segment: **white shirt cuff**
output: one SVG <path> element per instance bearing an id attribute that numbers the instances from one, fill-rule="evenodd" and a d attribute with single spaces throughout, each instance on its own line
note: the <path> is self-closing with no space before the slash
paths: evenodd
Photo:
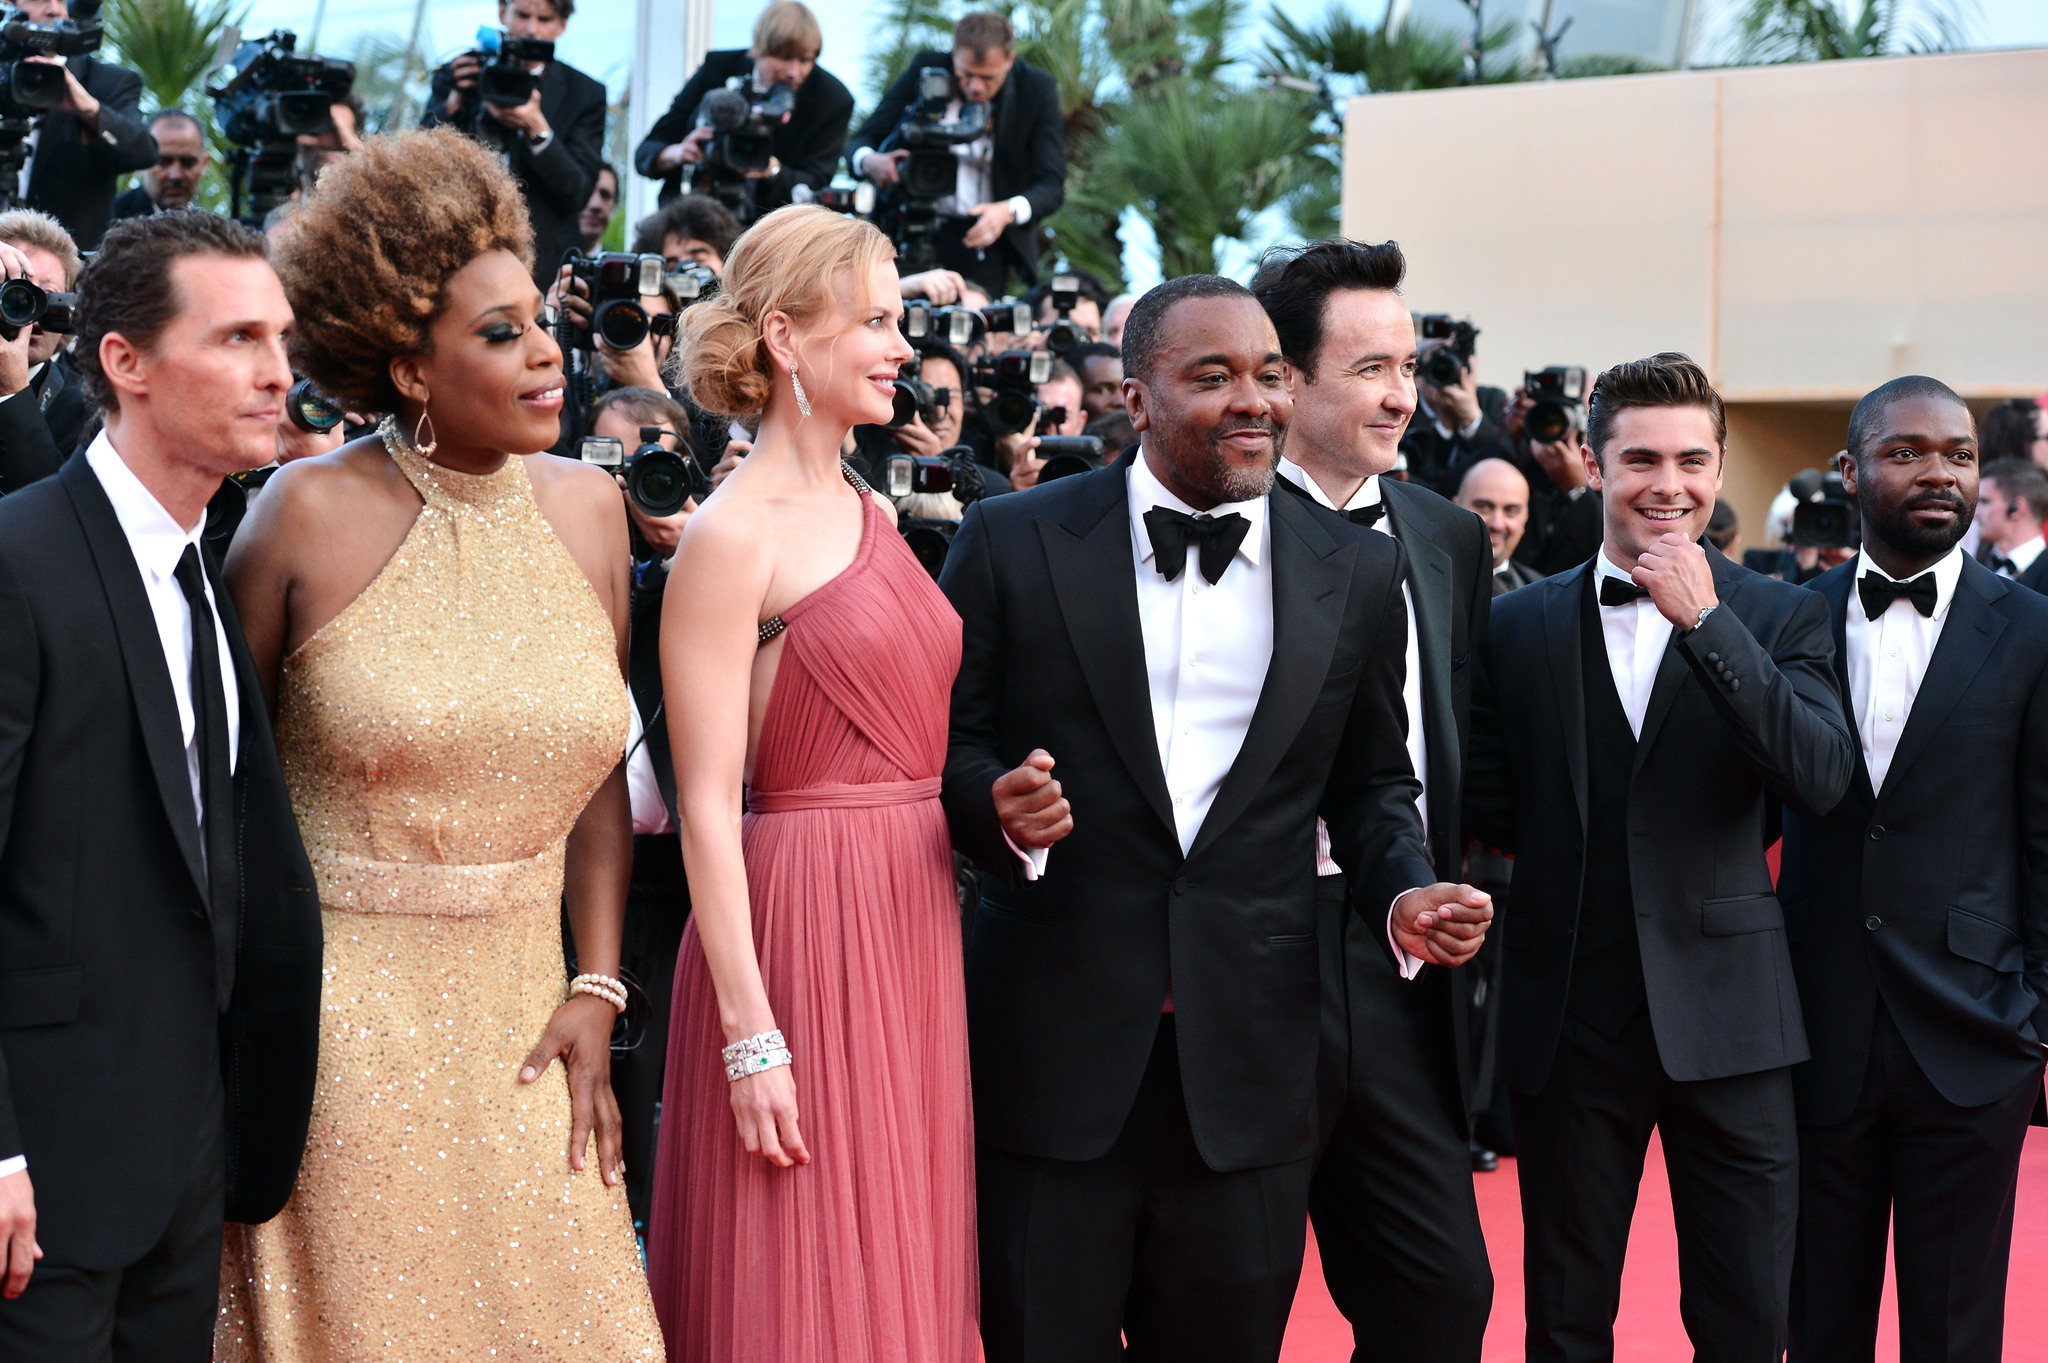
<path id="1" fill-rule="evenodd" d="M 1400 948 L 1394 937 L 1393 926 L 1394 907 L 1401 896 L 1397 896 L 1388 913 L 1386 930 L 1388 943 L 1397 963 L 1400 975 L 1405 980 L 1414 980 L 1426 962 L 1409 954 Z M 1422 887 L 1418 886 L 1405 893 Z"/>
<path id="2" fill-rule="evenodd" d="M 1050 848 L 1038 849 L 1025 849 L 1018 846 L 1005 831 L 1004 836 L 1006 844 L 1024 863 L 1024 874 L 1027 882 L 1035 882 L 1044 876 L 1049 858 Z"/>
<path id="3" fill-rule="evenodd" d="M 854 177 L 859 178 L 864 174 L 864 164 L 867 158 L 873 154 L 873 148 L 862 147 L 855 150 L 849 158 L 850 170 Z"/>
<path id="4" fill-rule="evenodd" d="M 25 1172 L 27 1163 L 25 1155 L 19 1155 L 5 1159 L 0 1159 L 0 1178 L 5 1178 L 17 1173 Z"/>
<path id="5" fill-rule="evenodd" d="M 552 129 L 537 138 L 529 137 L 527 143 L 529 151 L 533 153 L 538 153 L 545 149 L 553 140 L 554 133 Z"/>
<path id="6" fill-rule="evenodd" d="M 1030 201 L 1022 194 L 1011 197 L 1007 202 L 1013 213 L 1015 225 L 1023 225 L 1029 223 L 1032 217 L 1032 209 Z"/>

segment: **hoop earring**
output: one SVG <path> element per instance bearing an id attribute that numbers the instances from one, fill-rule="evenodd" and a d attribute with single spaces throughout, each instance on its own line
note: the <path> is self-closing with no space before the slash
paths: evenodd
<path id="1" fill-rule="evenodd" d="M 423 408 L 420 418 L 416 423 L 412 444 L 415 452 L 422 458 L 430 460 L 438 445 L 437 437 L 422 444 L 420 440 L 420 433 L 422 426 L 432 429 L 431 419 Z"/>
<path id="2" fill-rule="evenodd" d="M 812 413 L 812 409 L 800 380 L 794 367 L 791 368 L 790 375 L 795 399 L 802 418 L 808 418 Z"/>

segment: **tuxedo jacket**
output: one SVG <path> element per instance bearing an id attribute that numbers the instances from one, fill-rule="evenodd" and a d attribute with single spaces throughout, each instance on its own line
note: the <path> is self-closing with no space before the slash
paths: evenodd
<path id="1" fill-rule="evenodd" d="M 216 564 L 207 563 L 240 689 L 240 743 L 233 784 L 241 893 L 228 911 L 210 911 L 182 732 L 157 628 L 127 539 L 88 461 L 71 459 L 56 476 L 0 501 L 0 1158 L 26 1153 L 38 1203 L 40 1243 L 62 1263 L 106 1270 L 134 1261 L 159 1238 L 191 1180 L 195 1141 L 226 1089 L 228 1219 L 267 1220 L 289 1197 L 304 1146 L 315 1076 L 322 941 L 317 896 L 275 755 L 267 707 Z"/>
<path id="2" fill-rule="evenodd" d="M 992 156 L 990 166 L 991 202 L 999 202 L 1021 194 L 1032 204 L 1031 223 L 1009 225 L 1000 237 L 1019 275 L 1029 283 L 1037 280 L 1036 230 L 1063 205 L 1066 173 L 1065 129 L 1056 79 L 1049 73 L 1019 60 L 1015 63 L 990 108 Z M 847 144 L 847 156 L 863 147 L 880 150 L 915 101 L 917 71 L 930 65 L 952 70 L 951 52 L 928 50 L 917 53 Z"/>
<path id="3" fill-rule="evenodd" d="M 669 567 L 663 562 L 651 559 L 636 564 L 630 621 L 628 679 L 631 696 L 642 722 L 646 748 L 666 810 L 673 825 L 679 827 L 676 805 L 676 784 L 664 700 L 660 660 L 660 629 Z"/>
<path id="4" fill-rule="evenodd" d="M 829 185 L 837 171 L 854 106 L 853 95 L 837 77 L 816 66 L 796 92 L 789 119 L 772 133 L 771 146 L 779 165 L 777 174 L 755 181 L 755 209 L 762 214 L 790 203 L 797 183 L 816 189 Z M 665 148 L 683 140 L 696 128 L 697 112 L 704 96 L 736 76 L 751 78 L 755 61 L 747 49 L 711 51 L 634 151 L 634 167 L 643 176 L 654 177 L 653 162 Z M 664 205 L 680 193 L 682 171 L 680 167 L 664 175 L 657 200 Z"/>
<path id="5" fill-rule="evenodd" d="M 1802 1124 L 1828 1124 L 1848 1117 L 1862 1091 L 1876 1010 L 1881 1003 L 1931 1084 L 1949 1101 L 1965 1108 L 1995 1101 L 2042 1067 L 2042 1041 L 2048 1038 L 2048 601 L 1967 560 L 1880 793 L 1874 793 L 1858 742 L 1848 795 L 1823 818 L 1793 809 L 1786 814 L 1781 886 L 1813 1059 L 1793 1071 Z M 1829 609 L 1836 648 L 1835 680 L 1845 714 L 1856 713 L 1848 688 L 1845 619 L 1856 567 L 1853 559 L 1810 584 Z"/>
<path id="6" fill-rule="evenodd" d="M 602 162 L 607 110 L 605 85 L 562 61 L 549 61 L 541 73 L 540 108 L 554 137 L 537 153 L 517 131 L 500 127 L 478 108 L 479 126 L 503 131 L 508 167 L 522 188 L 534 233 L 534 275 L 543 292 L 555 280 L 565 251 L 581 248 L 580 214 L 594 188 Z M 445 101 L 453 88 L 451 68 L 443 65 L 434 74 L 421 126 L 432 127 L 449 123 Z"/>
<path id="7" fill-rule="evenodd" d="M 76 397 L 77 381 L 64 366 L 52 359 L 32 380 L 29 388 L 0 403 L 0 495 L 14 492 L 56 471 L 73 447 L 60 439 L 52 423 L 82 404 L 65 400 Z"/>
<path id="8" fill-rule="evenodd" d="M 2021 573 L 2016 579 L 2019 584 L 2039 593 L 2048 593 L 2048 552 L 2037 555 L 2025 572 Z"/>
<path id="9" fill-rule="evenodd" d="M 67 59 L 68 69 L 101 105 L 97 130 L 88 134 L 74 115 L 56 108 L 43 115 L 27 192 L 27 205 L 52 215 L 62 223 L 82 251 L 96 250 L 111 220 L 116 183 L 122 174 L 155 165 L 158 147 L 139 116 L 142 78 L 134 72 L 85 54 Z"/>
<path id="10" fill-rule="evenodd" d="M 1803 1061 L 1808 1053 L 1782 912 L 1764 853 L 1775 837 L 1779 802 L 1816 817 L 1833 808 L 1849 784 L 1855 745 L 1842 713 L 1825 602 L 1812 593 L 1745 570 L 1706 548 L 1721 606 L 1696 631 L 1676 631 L 1661 661 L 1632 759 L 1627 806 L 1628 874 L 1647 1005 L 1663 1067 L 1674 1081 L 1704 1080 L 1762 1071 Z M 1475 715 L 1474 766 L 1468 773 L 1468 817 L 1488 840 L 1515 856 L 1501 984 L 1503 1079 L 1521 1093 L 1541 1091 L 1557 1048 L 1573 969 L 1587 847 L 1588 759 L 1581 625 L 1590 562 L 1493 601 L 1491 627 L 1496 705 Z"/>
<path id="11" fill-rule="evenodd" d="M 1138 602 L 1126 475 L 1136 447 L 1107 468 L 970 506 L 939 581 L 963 620 L 964 654 L 955 685 L 943 798 L 956 845 L 987 873 L 967 959 L 968 1004 L 978 1140 L 1020 1155 L 1082 1161 L 1106 1154 L 1122 1129 L 1146 1067 L 1170 983 L 1190 1125 L 1207 1167 L 1223 1172 L 1307 1159 L 1315 1148 L 1314 1094 L 1320 1011 L 1314 828 L 1319 813 L 1362 902 L 1381 917 L 1398 893 L 1434 880 L 1421 837 L 1400 692 L 1406 631 L 1400 546 L 1387 536 L 1345 535 L 1288 492 L 1269 494 L 1274 607 L 1273 656 L 1243 744 L 1186 856 L 1182 852 L 1155 736 Z M 1028 883 L 995 814 L 991 785 L 1038 747 L 1049 751 L 1074 815 L 1074 832 L 1053 846 L 1046 876 Z"/>

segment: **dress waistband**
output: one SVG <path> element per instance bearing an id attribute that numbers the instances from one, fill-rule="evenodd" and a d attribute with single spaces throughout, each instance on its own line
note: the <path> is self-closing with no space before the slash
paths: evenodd
<path id="1" fill-rule="evenodd" d="M 791 789 L 774 790 L 748 789 L 746 797 L 748 811 L 755 813 L 780 813 L 820 809 L 868 808 L 912 804 L 938 799 L 943 782 L 937 777 L 917 780 L 852 784 L 838 783 Z"/>
<path id="2" fill-rule="evenodd" d="M 377 861 L 309 847 L 322 909 L 341 912 L 476 917 L 489 916 L 530 903 L 543 903 L 560 896 L 563 871 L 563 848 L 559 842 L 533 858 L 501 863 L 453 863 Z"/>

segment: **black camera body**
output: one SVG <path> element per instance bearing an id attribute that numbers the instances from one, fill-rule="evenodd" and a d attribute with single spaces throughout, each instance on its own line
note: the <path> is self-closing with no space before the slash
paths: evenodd
<path id="1" fill-rule="evenodd" d="M 887 423 L 890 428 L 899 428 L 921 419 L 927 427 L 936 426 L 940 412 L 936 389 L 922 381 L 922 355 L 914 354 L 902 364 L 894 384 L 894 405 L 891 420 Z"/>
<path id="2" fill-rule="evenodd" d="M 0 336 L 9 341 L 16 339 L 22 327 L 39 326 L 46 332 L 68 334 L 73 333 L 77 294 L 67 292 L 49 293 L 31 279 L 13 278 L 0 285 Z"/>
<path id="3" fill-rule="evenodd" d="M 660 255 L 604 252 L 593 255 L 570 252 L 563 257 L 573 279 L 584 282 L 591 306 L 591 323 L 587 329 L 570 320 L 565 308 L 557 326 L 557 341 L 566 350 L 592 350 L 599 336 L 614 350 L 627 350 L 639 345 L 653 330 L 651 317 L 640 300 L 661 293 L 668 270 L 666 261 Z"/>
<path id="4" fill-rule="evenodd" d="M 1822 476 L 1820 489 L 1811 500 L 1798 504 L 1794 509 L 1790 542 L 1798 548 L 1845 549 L 1860 546 L 1860 512 L 1853 498 L 1847 494 L 1843 478 L 1839 472 L 1831 470 Z"/>
<path id="5" fill-rule="evenodd" d="M 1035 456 L 1044 461 L 1038 476 L 1038 483 L 1099 469 L 1104 466 L 1104 440 L 1098 436 L 1040 436 Z"/>
<path id="6" fill-rule="evenodd" d="M 297 138 L 333 132 L 332 105 L 350 94 L 355 76 L 354 64 L 340 59 L 295 53 L 296 37 L 290 30 L 277 30 L 263 38 L 242 43 L 230 64 L 236 74 L 224 85 L 209 88 L 222 136 L 236 147 L 230 160 L 232 216 L 256 226 L 299 186 Z"/>
<path id="7" fill-rule="evenodd" d="M 23 60 L 32 56 L 52 56 L 64 58 L 96 52 L 102 44 L 103 28 L 97 16 L 98 4 L 73 6 L 78 15 L 49 24 L 34 23 L 17 9 L 0 10 L 0 98 L 28 110 L 43 111 L 63 104 L 68 85 L 62 68 Z"/>
<path id="8" fill-rule="evenodd" d="M 641 426 L 638 431 L 640 443 L 629 456 L 618 437 L 584 436 L 578 450 L 582 461 L 609 469 L 625 478 L 627 494 L 644 513 L 657 518 L 678 514 L 693 497 L 700 503 L 712 493 L 710 477 L 690 451 L 687 434 L 656 426 Z M 673 435 L 681 448 L 673 451 L 659 443 L 664 434 Z"/>
<path id="9" fill-rule="evenodd" d="M 877 200 L 876 186 L 870 181 L 864 180 L 852 187 L 831 187 L 815 188 L 800 182 L 792 186 L 791 193 L 792 202 L 798 204 L 816 204 L 834 212 L 866 219 L 873 215 Z"/>
<path id="10" fill-rule="evenodd" d="M 914 493 L 950 493 L 963 507 L 983 497 L 986 489 L 979 466 L 974 461 L 972 447 L 956 444 L 936 456 L 891 455 L 887 462 L 884 492 L 895 499 Z M 908 548 L 936 581 L 959 526 L 957 520 L 899 515 L 898 526 Z"/>
<path id="11" fill-rule="evenodd" d="M 1419 326 L 1422 341 L 1444 341 L 1429 353 L 1422 362 L 1421 370 L 1424 380 L 1439 388 L 1456 386 L 1470 366 L 1475 351 L 1478 329 L 1468 321 L 1461 321 L 1442 314 L 1431 314 L 1420 317 Z"/>
<path id="12" fill-rule="evenodd" d="M 999 435 L 1015 434 L 1028 428 L 1044 409 L 1036 394 L 1037 387 L 1048 380 L 1053 356 L 1045 350 L 1011 350 L 982 360 L 976 366 L 974 381 L 977 386 L 991 390 L 991 397 L 983 406 L 983 416 L 992 431 Z"/>
<path id="13" fill-rule="evenodd" d="M 917 73 L 917 97 L 897 127 L 877 150 L 879 155 L 898 150 L 908 151 L 898 168 L 898 184 L 882 210 L 880 224 L 896 243 L 904 273 L 916 273 L 935 267 L 935 238 L 938 226 L 937 202 L 957 190 L 959 163 L 952 149 L 988 134 L 991 118 L 986 102 L 963 102 L 955 115 L 948 117 L 956 86 L 950 69 L 927 65 Z"/>
<path id="14" fill-rule="evenodd" d="M 1080 289 L 1078 277 L 1069 275 L 1054 275 L 1049 283 L 1048 294 L 1055 313 L 1055 320 L 1047 330 L 1047 348 L 1054 352 L 1064 352 L 1088 340 L 1082 329 L 1071 321 L 1071 313 L 1079 301 Z"/>
<path id="15" fill-rule="evenodd" d="M 1539 371 L 1524 372 L 1523 390 L 1532 403 L 1524 415 L 1523 430 L 1529 439 L 1547 444 L 1560 440 L 1579 425 L 1578 414 L 1586 396 L 1586 370 L 1576 366 L 1551 366 Z"/>
<path id="16" fill-rule="evenodd" d="M 907 300 L 901 328 L 905 337 L 913 342 L 934 340 L 963 351 L 980 343 L 989 330 L 986 312 L 961 305 L 936 307 L 923 300 Z"/>
<path id="17" fill-rule="evenodd" d="M 756 218 L 755 177 L 768 170 L 773 158 L 773 136 L 788 120 L 796 104 L 794 89 L 779 83 L 757 99 L 751 95 L 751 76 L 740 75 L 704 95 L 695 114 L 696 128 L 712 128 L 715 134 L 705 147 L 703 159 L 686 168 L 690 192 L 716 198 L 746 226 Z"/>
<path id="18" fill-rule="evenodd" d="M 478 30 L 478 47 L 471 53 L 479 59 L 477 95 L 483 102 L 506 108 L 515 108 L 527 103 L 540 85 L 541 74 L 530 70 L 531 64 L 552 62 L 555 44 L 550 40 L 516 37 L 487 26 Z"/>

